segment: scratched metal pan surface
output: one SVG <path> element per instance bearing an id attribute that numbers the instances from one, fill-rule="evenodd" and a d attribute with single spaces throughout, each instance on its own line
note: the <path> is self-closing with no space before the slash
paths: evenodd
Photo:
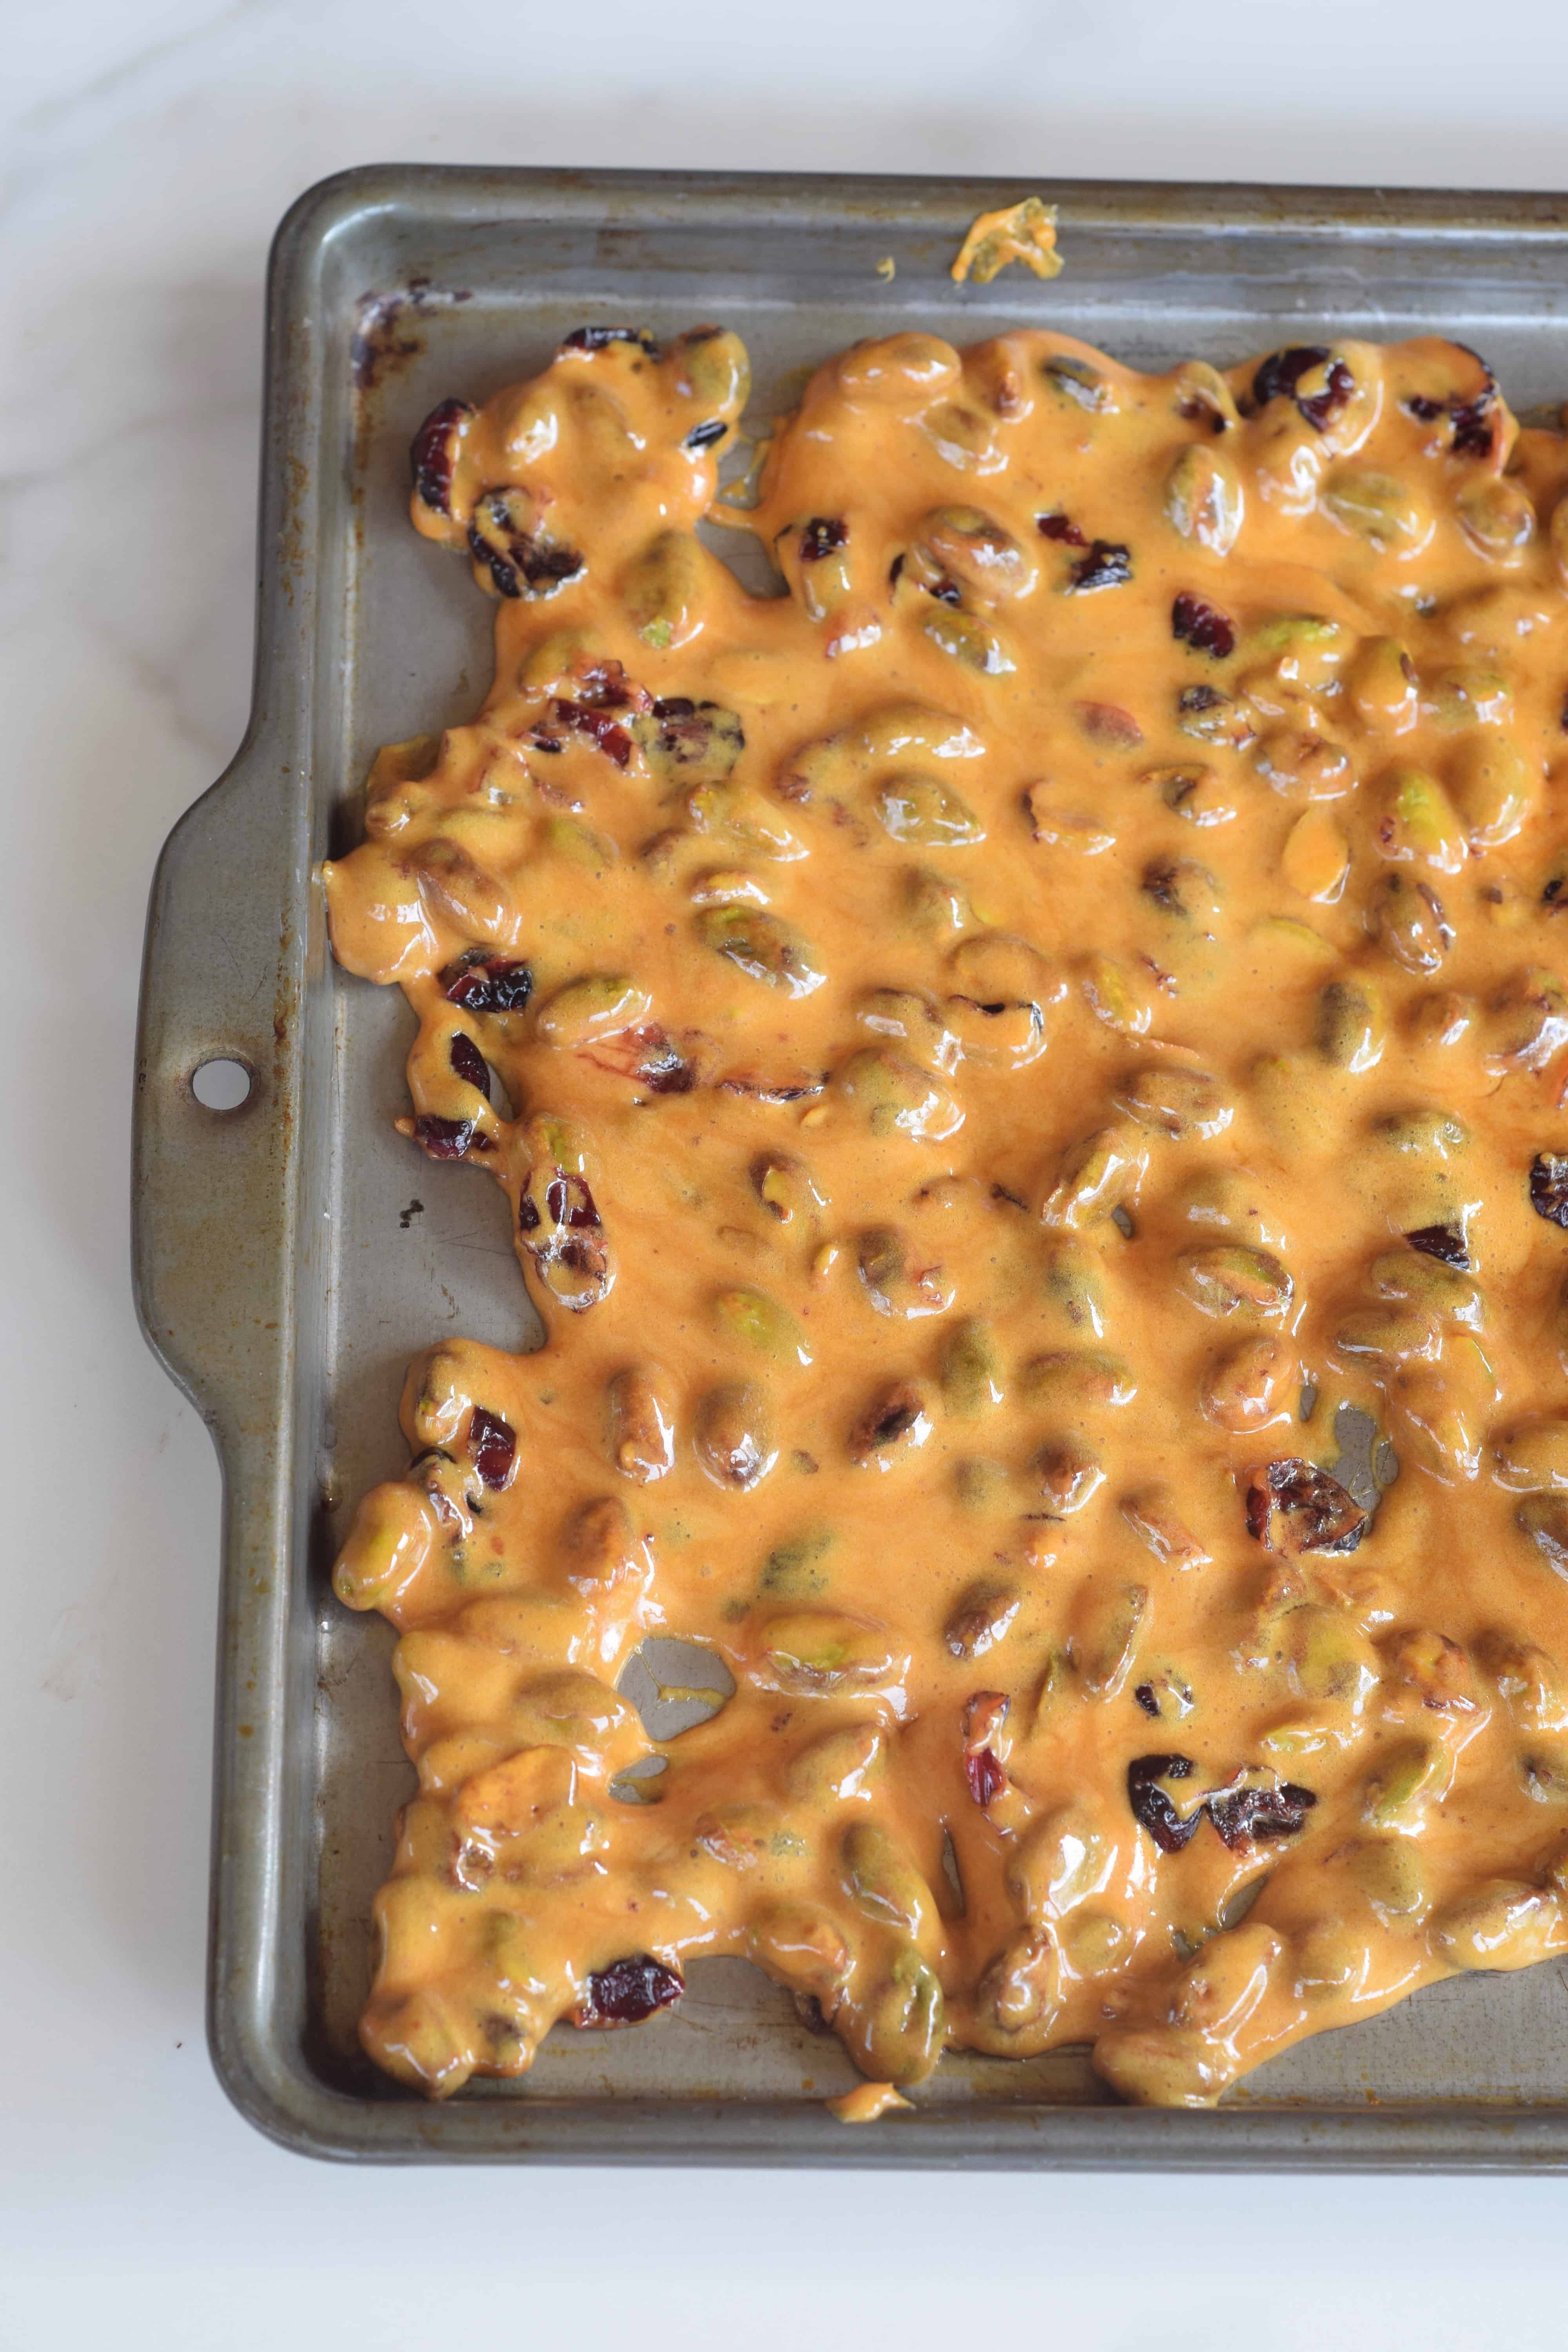
<path id="1" fill-rule="evenodd" d="M 1011 271 L 985 289 L 952 285 L 946 266 L 972 216 L 1024 192 L 1011 182 L 761 178 L 374 167 L 328 182 L 300 201 L 279 230 L 270 276 L 254 718 L 233 766 L 174 829 L 153 882 L 143 975 L 134 1173 L 136 1283 L 148 1339 L 212 1426 L 225 1474 L 209 2021 L 217 2073 L 248 2118 L 295 2149 L 347 2159 L 881 2165 L 1549 2168 L 1568 2165 L 1568 1991 L 1561 1964 L 1439 1984 L 1377 2020 L 1317 2038 L 1258 2072 L 1212 2114 L 1136 2111 L 1113 2102 L 1077 2051 L 1025 2063 L 950 2055 L 908 2116 L 850 2131 L 821 2104 L 854 2079 L 837 2042 L 810 2034 L 783 1993 L 739 1961 L 697 1964 L 679 2008 L 623 2034 L 553 2032 L 528 2078 L 430 2105 L 379 2077 L 358 2051 L 354 2024 L 371 1973 L 370 1900 L 390 1861 L 392 1811 L 414 1784 L 396 1737 L 390 1629 L 334 1604 L 329 1565 L 355 1496 L 404 1462 L 395 1412 L 405 1360 L 447 1330 L 509 1347 L 537 1339 L 495 1188 L 423 1160 L 392 1132 L 410 1024 L 398 995 L 344 979 L 328 955 L 316 862 L 357 838 L 360 784 L 375 746 L 468 717 L 489 677 L 489 612 L 463 566 L 417 540 L 406 520 L 408 437 L 437 398 L 457 390 L 476 400 L 537 368 L 574 325 L 636 320 L 660 334 L 708 319 L 737 328 L 752 352 L 758 415 L 785 404 L 800 370 L 858 337 L 918 326 L 965 341 L 1018 324 L 1051 323 L 1152 367 L 1196 352 L 1223 362 L 1285 341 L 1442 331 L 1481 348 L 1522 410 L 1568 394 L 1568 199 L 1102 184 L 1057 186 L 1066 274 L 1047 286 Z M 207 1056 L 240 1059 L 253 1081 L 240 1109 L 204 1109 L 190 1077 Z"/>

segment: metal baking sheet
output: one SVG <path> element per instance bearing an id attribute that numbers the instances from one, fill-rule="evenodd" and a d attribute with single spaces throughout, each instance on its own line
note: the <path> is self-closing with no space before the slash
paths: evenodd
<path id="1" fill-rule="evenodd" d="M 353 2026 L 370 1975 L 369 1902 L 389 1862 L 391 1812 L 414 1782 L 397 1742 L 389 1628 L 337 1607 L 327 1577 L 347 1512 L 364 1486 L 403 1466 L 395 1408 L 405 1360 L 447 1328 L 508 1346 L 535 1335 L 496 1191 L 464 1170 L 429 1166 L 393 1134 L 409 1024 L 398 996 L 344 979 L 327 954 L 316 861 L 355 839 L 358 787 L 375 746 L 470 714 L 489 677 L 489 613 L 460 566 L 407 527 L 405 445 L 421 416 L 449 390 L 478 399 L 536 368 L 574 324 L 634 319 L 662 333 L 710 318 L 737 328 L 752 351 L 758 415 L 784 404 L 802 369 L 858 336 L 919 326 L 966 341 L 1016 323 L 1054 323 L 1142 366 L 1198 353 L 1223 362 L 1282 341 L 1444 331 L 1484 349 L 1518 409 L 1568 394 L 1568 198 L 1045 184 L 1059 205 L 1066 274 L 1045 286 L 1012 271 L 986 289 L 952 286 L 946 266 L 972 216 L 1026 192 L 1014 183 L 621 174 L 387 166 L 348 173 L 303 196 L 280 228 L 270 269 L 255 706 L 247 738 L 228 772 L 175 827 L 152 889 L 139 1043 L 134 1200 L 137 1297 L 149 1340 L 211 1425 L 225 1471 L 209 2021 L 216 2068 L 242 2113 L 292 2148 L 337 2158 L 878 2165 L 1560 2168 L 1568 2163 L 1568 1989 L 1563 1964 L 1444 1982 L 1373 2021 L 1317 2038 L 1258 2071 L 1212 2114 L 1121 2107 L 1072 2050 L 1026 2063 L 950 2055 L 908 2116 L 851 2131 L 821 2105 L 854 2078 L 837 2042 L 810 2034 L 784 1995 L 739 1961 L 697 1964 L 680 2008 L 631 2033 L 552 2033 L 528 2078 L 432 2106 L 379 2077 L 359 2053 Z M 190 1088 L 198 1064 L 221 1055 L 248 1066 L 252 1091 L 238 1110 L 204 1109 Z"/>

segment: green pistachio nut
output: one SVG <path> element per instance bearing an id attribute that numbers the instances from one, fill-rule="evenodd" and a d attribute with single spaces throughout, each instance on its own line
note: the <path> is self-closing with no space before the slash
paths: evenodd
<path id="1" fill-rule="evenodd" d="M 701 909 L 696 917 L 696 927 L 702 942 L 753 979 L 780 989 L 792 997 L 804 997 L 821 986 L 826 975 L 816 961 L 816 951 L 801 935 L 779 919 L 755 908 L 729 906 Z"/>
<path id="2" fill-rule="evenodd" d="M 1179 453 L 1166 478 L 1163 511 L 1178 535 L 1216 555 L 1226 556 L 1234 546 L 1244 520 L 1245 500 L 1240 476 L 1231 460 L 1215 448 L 1194 441 Z"/>

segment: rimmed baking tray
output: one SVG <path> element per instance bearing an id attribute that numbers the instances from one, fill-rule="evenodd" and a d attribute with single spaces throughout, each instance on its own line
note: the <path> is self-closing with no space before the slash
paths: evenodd
<path id="1" fill-rule="evenodd" d="M 149 1340 L 211 1425 L 226 1475 L 208 2025 L 217 2074 L 246 2116 L 297 2150 L 363 2159 L 910 2165 L 1549 2168 L 1568 2164 L 1568 1987 L 1563 1966 L 1444 1982 L 1375 2021 L 1311 2041 L 1259 2072 L 1212 2115 L 1139 2111 L 1113 2104 L 1076 2052 L 1026 2063 L 950 2056 L 910 2115 L 858 2131 L 833 2121 L 821 2100 L 854 2079 L 836 2042 L 811 2035 L 783 1994 L 739 1962 L 699 1963 L 680 2007 L 634 2033 L 552 2033 L 529 2078 L 432 2107 L 379 2077 L 358 2052 L 353 2025 L 370 1973 L 369 1902 L 389 1860 L 392 1810 L 413 1784 L 396 1739 L 390 1629 L 338 1609 L 327 1576 L 345 1513 L 364 1486 L 403 1465 L 395 1408 L 406 1358 L 449 1328 L 507 1346 L 535 1336 L 496 1192 L 464 1170 L 430 1167 L 393 1134 L 408 1024 L 396 995 L 345 980 L 328 956 L 316 863 L 355 838 L 359 784 L 375 746 L 468 715 L 489 677 L 489 613 L 461 566 L 418 541 L 406 523 L 406 442 L 421 416 L 449 390 L 478 399 L 538 366 L 571 326 L 631 319 L 664 332 L 709 318 L 738 328 L 754 358 L 757 415 L 785 404 L 798 370 L 858 336 L 914 325 L 968 341 L 1017 322 L 1058 324 L 1139 364 L 1237 357 L 1283 340 L 1446 331 L 1483 349 L 1519 409 L 1568 394 L 1568 198 L 1078 184 L 1040 189 L 1059 204 L 1065 275 L 955 288 L 946 267 L 973 215 L 1026 192 L 1019 184 L 388 167 L 348 173 L 303 196 L 280 227 L 270 265 L 254 715 L 236 761 L 171 835 L 152 888 L 138 1053 L 133 1236 L 138 1303 Z M 241 1061 L 252 1086 L 237 1110 L 205 1109 L 190 1080 L 215 1055 Z"/>

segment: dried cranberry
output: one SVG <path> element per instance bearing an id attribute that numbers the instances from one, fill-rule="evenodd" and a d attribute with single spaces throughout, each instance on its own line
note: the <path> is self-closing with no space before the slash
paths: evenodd
<path id="1" fill-rule="evenodd" d="M 429 1115 L 421 1115 L 414 1121 L 414 1137 L 430 1158 L 437 1160 L 461 1160 L 471 1150 L 487 1151 L 493 1148 L 489 1139 L 476 1132 L 476 1123 L 471 1120 L 458 1120 Z"/>
<path id="2" fill-rule="evenodd" d="M 417 496 L 434 513 L 449 516 L 451 486 L 463 427 L 477 414 L 472 404 L 464 399 L 452 396 L 443 401 L 425 418 L 410 446 L 411 469 Z"/>
<path id="3" fill-rule="evenodd" d="M 660 1025 L 650 1024 L 620 1031 L 578 1049 L 582 1057 L 594 1066 L 637 1083 L 656 1095 L 686 1094 L 696 1086 L 696 1070 Z"/>
<path id="4" fill-rule="evenodd" d="M 640 1081 L 654 1094 L 663 1096 L 683 1095 L 691 1092 L 696 1083 L 696 1070 L 666 1035 L 660 1044 L 651 1049 L 639 1070 Z"/>
<path id="5" fill-rule="evenodd" d="M 1180 1852 L 1195 1833 L 1202 1818 L 1202 1806 L 1184 1821 L 1161 1782 L 1189 1779 L 1194 1769 L 1192 1759 L 1181 1754 L 1151 1754 L 1133 1759 L 1127 1768 L 1127 1788 L 1130 1805 L 1134 1816 L 1163 1853 Z"/>
<path id="6" fill-rule="evenodd" d="M 493 1490 L 505 1487 L 511 1472 L 516 1452 L 516 1433 L 504 1419 L 476 1404 L 470 1415 L 468 1440 L 469 1454 L 483 1486 Z"/>
<path id="7" fill-rule="evenodd" d="M 1107 542 L 1097 539 L 1091 542 L 1087 551 L 1071 569 L 1067 593 L 1089 593 L 1131 582 L 1133 577 L 1129 549 L 1124 544 Z"/>
<path id="8" fill-rule="evenodd" d="M 1180 713 L 1190 715 L 1198 714 L 1218 708 L 1228 699 L 1218 688 L 1209 685 L 1198 684 L 1184 688 L 1179 697 L 1178 709 Z"/>
<path id="9" fill-rule="evenodd" d="M 1211 1792 L 1204 1807 L 1225 1844 L 1233 1851 L 1246 1847 L 1249 1843 L 1298 1834 L 1303 1827 L 1306 1813 L 1317 1803 L 1315 1793 L 1297 1784 L 1284 1783 L 1275 1787 L 1243 1787 L 1229 1792 Z"/>
<path id="10" fill-rule="evenodd" d="M 1006 1785 L 1006 1776 L 999 1761 L 988 1747 L 966 1753 L 964 1759 L 965 1774 L 971 1793 L 978 1806 L 985 1808 Z"/>
<path id="11" fill-rule="evenodd" d="M 1537 1214 L 1568 1230 L 1568 1154 L 1542 1151 L 1536 1156 L 1531 1165 L 1529 1181 L 1531 1205 Z"/>
<path id="12" fill-rule="evenodd" d="M 962 590 L 957 583 L 947 577 L 943 577 L 927 591 L 936 600 L 954 608 L 962 604 Z"/>
<path id="13" fill-rule="evenodd" d="M 651 700 L 646 689 L 629 677 L 619 659 L 602 657 L 582 665 L 576 671 L 577 683 L 576 702 L 594 710 L 648 709 Z"/>
<path id="14" fill-rule="evenodd" d="M 812 518 L 802 527 L 798 545 L 799 559 L 803 562 L 813 562 L 822 560 L 846 544 L 848 537 L 848 525 L 845 520 L 835 518 Z"/>
<path id="15" fill-rule="evenodd" d="M 1341 1553 L 1355 1549 L 1365 1532 L 1370 1515 L 1331 1474 L 1300 1457 L 1279 1457 L 1252 1474 L 1246 1494 L 1247 1530 L 1270 1549 L 1315 1550 Z"/>
<path id="16" fill-rule="evenodd" d="M 555 699 L 549 704 L 549 721 L 556 727 L 574 730 L 586 737 L 619 768 L 626 769 L 632 750 L 631 735 L 605 711 L 581 702 Z"/>
<path id="17" fill-rule="evenodd" d="M 1196 595 L 1184 592 L 1176 596 L 1172 608 L 1173 635 L 1177 640 L 1188 642 L 1195 650 L 1222 659 L 1234 653 L 1236 642 L 1235 625 L 1227 616 Z"/>
<path id="18" fill-rule="evenodd" d="M 536 587 L 547 581 L 563 582 L 575 578 L 584 567 L 584 558 L 574 550 L 557 546 L 546 546 L 537 541 L 521 551 L 521 569 L 529 583 Z"/>
<path id="19" fill-rule="evenodd" d="M 1354 379 L 1343 360 L 1336 359 L 1331 363 L 1326 385 L 1321 393 L 1305 397 L 1297 394 L 1297 404 L 1305 420 L 1320 433 L 1324 432 L 1332 419 L 1347 404 L 1354 390 Z"/>
<path id="20" fill-rule="evenodd" d="M 711 446 L 723 438 L 729 428 L 724 420 L 717 418 L 704 421 L 692 428 L 685 437 L 683 446 L 689 452 L 697 453 Z"/>
<path id="21" fill-rule="evenodd" d="M 560 1263 L 586 1278 L 600 1279 L 603 1276 L 606 1261 L 604 1250 L 596 1244 L 571 1235 L 557 1245 L 555 1255 Z"/>
<path id="22" fill-rule="evenodd" d="M 595 352 L 614 343 L 625 342 L 638 345 L 650 358 L 658 356 L 658 347 L 648 330 L 626 326 L 586 325 L 571 331 L 564 339 L 562 349 Z"/>
<path id="23" fill-rule="evenodd" d="M 921 1419 L 924 1408 L 921 1400 L 910 1392 L 900 1390 L 875 1418 L 860 1425 L 858 1433 L 868 1445 L 882 1445 L 895 1443 Z"/>
<path id="24" fill-rule="evenodd" d="M 471 1038 L 460 1031 L 453 1034 L 449 1045 L 449 1059 L 452 1069 L 458 1077 L 479 1091 L 489 1099 L 490 1088 L 490 1074 L 483 1055 Z"/>
<path id="25" fill-rule="evenodd" d="M 575 2012 L 575 2021 L 579 2026 L 636 2024 L 678 2000 L 685 1989 L 679 1973 L 646 1953 L 621 1958 L 604 1970 L 592 1972 L 587 1978 L 584 2000 Z"/>
<path id="26" fill-rule="evenodd" d="M 1407 413 L 1423 423 L 1433 423 L 1446 415 L 1450 419 L 1452 454 L 1489 459 L 1495 454 L 1502 419 L 1496 380 L 1487 363 L 1472 352 L 1484 378 L 1480 389 L 1465 402 L 1453 395 L 1445 400 L 1419 394 L 1407 397 L 1403 404 Z"/>
<path id="27" fill-rule="evenodd" d="M 1050 540 L 1072 546 L 1081 548 L 1087 545 L 1084 532 L 1063 512 L 1056 511 L 1037 516 L 1037 526 L 1041 535 Z"/>
<path id="28" fill-rule="evenodd" d="M 1294 396 L 1296 383 L 1304 373 L 1327 362 L 1331 357 L 1327 346 L 1289 347 L 1270 355 L 1262 362 L 1255 373 L 1252 387 L 1253 400 L 1260 407 L 1279 396 Z"/>
<path id="29" fill-rule="evenodd" d="M 525 1234 L 536 1231 L 542 1223 L 537 1206 L 525 1191 L 520 1197 L 519 1207 L 519 1228 Z"/>
<path id="30" fill-rule="evenodd" d="M 1453 454 L 1489 459 L 1495 451 L 1500 419 L 1497 410 L 1497 389 L 1490 381 L 1470 402 L 1451 406 Z"/>
<path id="31" fill-rule="evenodd" d="M 1158 1698 L 1152 1684 L 1144 1683 L 1134 1687 L 1132 1695 L 1136 1702 L 1147 1715 L 1158 1718 L 1160 1712 Z"/>
<path id="32" fill-rule="evenodd" d="M 489 956 L 482 948 L 468 950 L 440 974 L 441 988 L 447 1000 L 476 1014 L 517 1011 L 525 1008 L 532 993 L 533 977 L 530 964 L 520 959 Z"/>
<path id="33" fill-rule="evenodd" d="M 574 578 L 584 570 L 584 559 L 576 551 L 555 545 L 538 536 L 528 527 L 533 509 L 525 493 L 513 488 L 493 488 L 486 490 L 476 503 L 468 532 L 469 551 L 476 562 L 486 566 L 498 593 L 510 600 L 522 597 L 526 588 L 535 589 Z"/>
<path id="34" fill-rule="evenodd" d="M 1183 893 L 1183 877 L 1177 866 L 1156 861 L 1150 864 L 1142 876 L 1141 887 L 1155 904 L 1169 913 L 1182 914 L 1186 910 Z"/>
<path id="35" fill-rule="evenodd" d="M 1413 1248 L 1461 1270 L 1468 1270 L 1470 1263 L 1463 1230 L 1445 1224 L 1435 1224 L 1409 1231 L 1405 1237 Z"/>
<path id="36" fill-rule="evenodd" d="M 558 1172 L 550 1181 L 546 1189 L 546 1208 L 553 1223 L 559 1227 L 595 1231 L 601 1230 L 601 1221 L 591 1192 L 584 1179 L 574 1173 Z"/>
<path id="37" fill-rule="evenodd" d="M 744 734 L 736 714 L 710 701 L 696 703 L 689 698 L 665 698 L 653 703 L 652 714 L 658 729 L 650 747 L 645 735 L 642 740 L 665 765 L 678 769 L 700 765 L 710 760 L 735 759 L 745 747 Z"/>
<path id="38" fill-rule="evenodd" d="M 1328 347 L 1313 346 L 1289 348 L 1265 360 L 1255 373 L 1252 389 L 1254 402 L 1261 407 L 1279 396 L 1292 397 L 1304 419 L 1321 434 L 1346 404 L 1354 391 L 1354 380 L 1343 360 L 1332 358 Z M 1302 397 L 1296 389 L 1302 375 L 1329 362 L 1327 381 L 1321 392 Z"/>

